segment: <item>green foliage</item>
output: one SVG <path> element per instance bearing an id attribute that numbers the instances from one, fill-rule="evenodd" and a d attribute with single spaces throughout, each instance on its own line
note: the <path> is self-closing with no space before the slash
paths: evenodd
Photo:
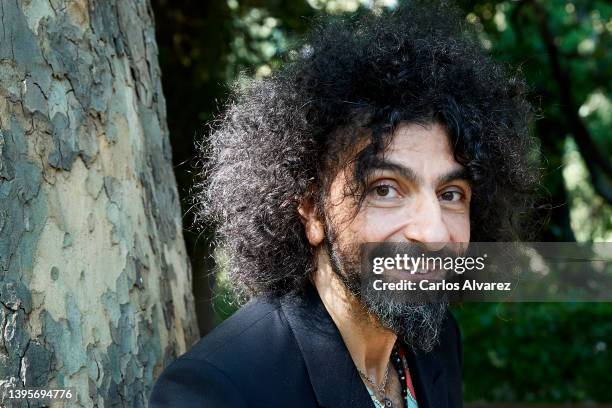
<path id="1" fill-rule="evenodd" d="M 542 143 L 544 186 L 553 209 L 550 214 L 550 226 L 543 232 L 542 241 L 574 241 L 576 232 L 571 226 L 582 229 L 579 235 L 586 240 L 602 238 L 601 225 L 610 226 L 612 172 L 596 164 L 598 154 L 610 167 L 612 154 L 610 94 L 612 75 L 612 54 L 609 50 L 612 33 L 612 7 L 608 1 L 569 1 L 561 0 L 535 1 L 467 1 L 461 3 L 468 13 L 466 19 L 478 32 L 484 47 L 498 60 L 520 68 L 532 89 L 532 102 L 540 111 L 541 118 L 535 130 Z M 568 138 L 593 144 L 590 149 L 579 147 L 579 152 L 592 166 L 586 180 L 593 185 L 595 179 L 601 180 L 590 197 L 584 197 L 582 189 L 569 190 L 563 174 L 565 149 Z M 590 212 L 592 223 L 577 225 L 570 221 L 570 210 L 568 203 L 576 202 L 577 195 L 588 201 L 605 190 L 609 194 L 602 205 L 593 205 Z M 570 112 L 586 127 L 586 134 L 579 133 Z M 551 46 L 557 54 L 556 59 L 551 56 Z"/>
<path id="2" fill-rule="evenodd" d="M 460 322 L 465 353 L 464 372 L 465 400 L 543 402 L 612 401 L 612 390 L 607 382 L 612 361 L 611 339 L 612 327 L 612 308 L 609 304 L 579 303 L 554 304 L 538 303 L 520 304 L 516 303 L 490 304 L 467 304 L 452 310 Z"/>

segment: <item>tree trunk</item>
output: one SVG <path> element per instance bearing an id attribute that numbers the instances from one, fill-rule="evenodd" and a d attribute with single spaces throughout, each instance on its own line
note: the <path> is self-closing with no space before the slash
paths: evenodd
<path id="1" fill-rule="evenodd" d="M 172 165 L 151 8 L 148 0 L 0 0 L 0 302 L 0 389 L 5 405 L 8 387 L 46 388 L 74 388 L 75 396 L 68 406 L 144 406 L 155 378 L 166 364 L 188 348 L 198 337 L 192 294 L 191 272 L 184 247 L 180 207 Z M 41 402 L 30 401 L 29 406 L 38 406 Z"/>

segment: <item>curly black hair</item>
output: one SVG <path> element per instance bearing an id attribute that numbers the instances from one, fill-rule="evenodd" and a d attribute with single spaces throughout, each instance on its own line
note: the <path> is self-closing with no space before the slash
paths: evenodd
<path id="1" fill-rule="evenodd" d="M 246 87 L 236 88 L 225 112 L 215 123 L 209 139 L 199 145 L 204 164 L 201 181 L 197 186 L 198 223 L 214 225 L 229 262 L 229 281 L 247 298 L 255 294 L 277 296 L 303 288 L 314 267 L 313 251 L 308 242 L 296 207 L 309 195 L 319 204 L 323 201 L 331 175 L 346 163 L 346 151 L 365 137 L 369 144 L 354 157 L 355 196 L 358 200 L 364 184 L 363 176 L 370 160 L 384 150 L 395 127 L 401 122 L 442 124 L 446 129 L 457 161 L 466 167 L 472 182 L 471 235 L 473 241 L 515 241 L 525 239 L 536 188 L 539 182 L 538 146 L 529 129 L 535 112 L 526 99 L 527 88 L 520 74 L 495 62 L 482 50 L 455 7 L 445 2 L 411 1 L 409 5 L 394 10 L 318 22 L 315 28 L 292 53 L 283 67 L 267 79 L 251 81 Z"/>

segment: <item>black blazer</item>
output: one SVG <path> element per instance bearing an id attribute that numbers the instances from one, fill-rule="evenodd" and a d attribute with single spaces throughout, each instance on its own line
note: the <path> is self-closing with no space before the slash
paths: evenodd
<path id="1" fill-rule="evenodd" d="M 189 351 L 167 367 L 155 384 L 150 399 L 150 408 L 173 407 L 234 407 L 299 408 L 303 407 L 352 408 L 372 408 L 373 404 L 337 328 L 322 303 L 315 288 L 310 285 L 303 297 L 287 296 L 274 300 L 254 299 L 193 346 Z M 408 362 L 416 395 L 420 408 L 462 407 L 462 383 L 461 378 L 462 350 L 457 323 L 449 312 L 438 345 L 431 353 L 408 353 Z"/>

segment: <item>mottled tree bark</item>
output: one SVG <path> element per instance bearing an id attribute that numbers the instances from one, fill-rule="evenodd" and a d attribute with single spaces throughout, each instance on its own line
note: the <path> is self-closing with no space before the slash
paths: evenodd
<path id="1" fill-rule="evenodd" d="M 0 392 L 6 393 L 7 387 L 74 388 L 77 396 L 69 406 L 145 406 L 153 382 L 163 367 L 198 338 L 191 288 L 191 273 L 183 241 L 180 208 L 173 172 L 151 8 L 148 0 L 0 0 Z"/>

